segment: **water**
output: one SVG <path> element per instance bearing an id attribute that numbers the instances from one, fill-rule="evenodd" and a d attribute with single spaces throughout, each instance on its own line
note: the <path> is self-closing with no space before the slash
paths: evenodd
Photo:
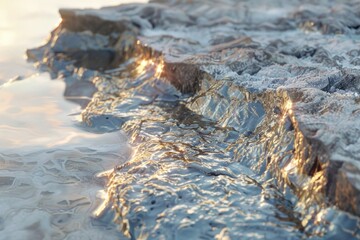
<path id="1" fill-rule="evenodd" d="M 0 3 L 0 84 L 12 78 L 20 76 L 29 76 L 36 72 L 36 69 L 26 62 L 25 50 L 44 43 L 55 26 L 59 24 L 61 20 L 58 12 L 59 8 L 98 8 L 102 6 L 118 5 L 127 1 L 121 0 L 81 0 L 77 1 L 67 0 L 19 0 L 15 1 L 9 0 L 2 0 Z M 143 0 L 138 0 L 138 2 L 146 2 Z"/>
<path id="2" fill-rule="evenodd" d="M 103 134 L 89 133 L 81 122 L 81 103 L 88 102 L 92 92 L 85 92 L 79 89 L 68 98 L 64 98 L 65 83 L 62 79 L 51 80 L 48 73 L 37 74 L 37 70 L 31 64 L 26 62 L 25 55 L 26 49 L 43 43 L 50 32 L 59 22 L 58 7 L 99 7 L 105 4 L 110 5 L 118 4 L 120 1 L 51 1 L 43 0 L 21 1 L 6 1 L 0 1 L 0 153 L 0 239 L 113 239 L 118 237 L 118 233 L 113 225 L 94 221 L 91 217 L 93 212 L 101 202 L 102 194 L 106 180 L 95 176 L 99 173 L 109 170 L 125 161 L 131 153 L 125 136 L 120 132 Z"/>
<path id="3" fill-rule="evenodd" d="M 104 182 L 94 176 L 98 173 L 110 169 L 116 165 L 125 161 L 130 152 L 126 144 L 126 139 L 121 133 L 99 134 L 88 133 L 75 126 L 79 124 L 77 118 L 81 110 L 78 105 L 65 101 L 62 95 L 65 84 L 62 80 L 50 81 L 47 73 L 31 77 L 25 80 L 7 84 L 0 88 L 0 98 L 3 104 L 0 112 L 1 122 L 0 159 L 1 165 L 0 176 L 1 239 L 60 239 L 72 236 L 81 236 L 89 238 L 114 238 L 110 232 L 102 233 L 100 228 L 93 227 L 89 217 L 98 202 L 96 198 L 96 192 L 102 189 Z"/>

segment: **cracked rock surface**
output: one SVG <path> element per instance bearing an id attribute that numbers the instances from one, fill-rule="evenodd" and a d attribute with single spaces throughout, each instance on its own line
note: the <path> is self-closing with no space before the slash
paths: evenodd
<path id="1" fill-rule="evenodd" d="M 125 130 L 134 150 L 127 162 L 108 172 L 107 198 L 95 216 L 100 219 L 108 219 L 109 215 L 119 227 L 119 236 L 135 239 L 201 239 L 276 239 L 326 238 L 331 239 L 360 239 L 360 49 L 360 3 L 356 1 L 315 1 L 286 0 L 266 1 L 262 0 L 246 1 L 227 0 L 211 1 L 159 0 L 144 4 L 130 4 L 93 10 L 60 9 L 62 23 L 52 33 L 49 42 L 40 48 L 28 50 L 28 57 L 54 76 L 63 78 L 67 84 L 65 95 L 75 94 L 73 88 L 83 83 L 82 90 L 91 97 L 91 101 L 78 103 L 84 107 L 83 122 L 98 132 Z"/>

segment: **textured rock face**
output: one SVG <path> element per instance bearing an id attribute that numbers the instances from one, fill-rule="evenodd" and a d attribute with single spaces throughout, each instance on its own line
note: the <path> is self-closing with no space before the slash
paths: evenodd
<path id="1" fill-rule="evenodd" d="M 84 122 L 100 131 L 126 130 L 135 150 L 128 162 L 109 173 L 108 198 L 102 211 L 97 212 L 99 219 L 112 213 L 124 236 L 135 238 L 235 238 L 301 238 L 305 236 L 335 238 L 359 238 L 360 194 L 360 91 L 359 49 L 360 5 L 357 1 L 260 1 L 178 1 L 156 1 L 146 4 L 133 4 L 94 10 L 60 10 L 63 22 L 53 32 L 48 44 L 40 48 L 28 51 L 28 56 L 56 76 L 63 76 L 68 85 L 67 92 L 76 84 L 83 81 L 89 95 L 95 85 L 97 91 L 83 111 Z"/>

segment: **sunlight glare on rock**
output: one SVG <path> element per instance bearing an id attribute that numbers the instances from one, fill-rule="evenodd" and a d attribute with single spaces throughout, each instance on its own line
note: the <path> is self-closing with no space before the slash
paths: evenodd
<path id="1" fill-rule="evenodd" d="M 147 73 L 151 73 L 154 77 L 159 78 L 160 78 L 163 71 L 164 65 L 164 64 L 163 60 L 154 58 L 156 59 L 142 59 L 139 63 L 136 69 L 136 73 L 140 75 Z"/>

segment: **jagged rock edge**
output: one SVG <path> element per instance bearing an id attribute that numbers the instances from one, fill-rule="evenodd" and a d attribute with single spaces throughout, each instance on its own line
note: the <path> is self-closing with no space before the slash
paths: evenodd
<path id="1" fill-rule="evenodd" d="M 286 102 L 290 100 L 296 107 L 296 92 L 302 90 L 286 90 L 280 90 L 275 93 L 272 93 L 274 98 L 278 98 L 281 104 L 271 108 L 280 108 L 284 114 L 287 114 L 295 130 L 295 154 L 296 158 L 302 160 L 297 163 L 298 173 L 306 175 L 313 179 L 313 181 L 306 181 L 312 183 L 306 189 L 298 188 L 298 183 L 287 177 L 281 176 L 279 181 L 284 182 L 291 186 L 300 198 L 307 199 L 307 197 L 313 195 L 315 187 L 318 193 L 322 193 L 327 199 L 320 197 L 319 204 L 327 204 L 329 202 L 337 205 L 342 209 L 360 215 L 346 201 L 338 201 L 338 199 L 347 199 L 347 196 L 338 196 L 336 189 L 341 187 L 336 179 L 338 178 L 338 172 L 342 164 L 340 161 L 338 164 L 328 160 L 326 148 L 323 144 L 307 134 L 306 130 L 302 130 L 302 126 L 299 126 L 296 116 L 296 109 L 290 114 L 287 113 Z M 202 78 L 213 78 L 202 70 L 200 66 L 184 63 L 174 63 L 163 60 L 165 65 L 163 77 L 176 87 L 183 92 L 190 92 L 195 93 L 200 89 Z M 162 58 L 160 53 L 148 47 L 138 44 L 139 48 L 144 52 L 150 52 L 150 56 L 156 56 Z M 191 71 L 192 75 L 196 75 L 195 81 L 190 81 L 192 80 L 185 76 L 185 84 L 184 84 L 182 75 L 183 70 Z M 134 29 L 129 30 L 135 35 L 139 33 Z M 315 180 L 320 177 L 324 177 L 320 182 Z M 256 95 L 251 98 L 259 99 Z M 345 186 L 347 182 L 342 181 Z M 124 53 L 128 53 L 127 49 Z M 29 57 L 32 54 L 28 53 Z"/>

